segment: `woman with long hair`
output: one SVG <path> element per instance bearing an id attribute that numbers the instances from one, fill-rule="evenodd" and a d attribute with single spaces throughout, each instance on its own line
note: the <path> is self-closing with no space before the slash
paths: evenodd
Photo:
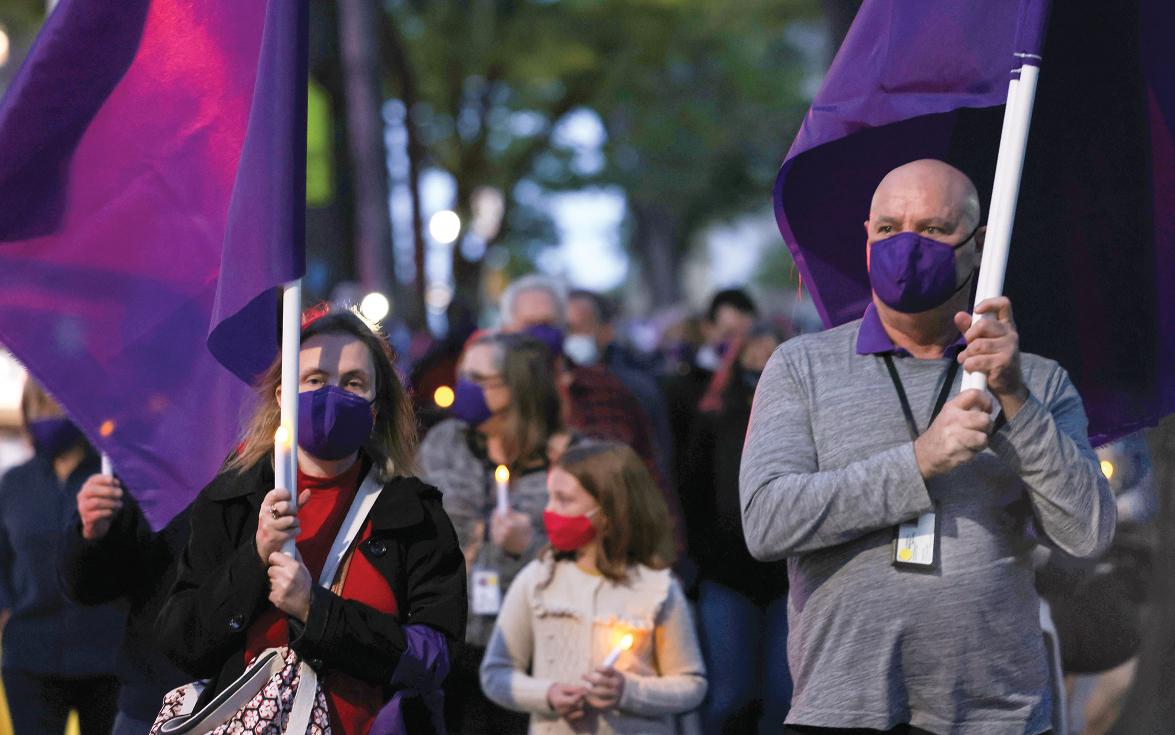
<path id="1" fill-rule="evenodd" d="M 162 646 L 178 666 L 193 677 L 212 679 L 201 695 L 201 704 L 224 689 L 264 650 L 285 645 L 318 672 L 328 706 L 331 728 L 336 735 L 366 733 L 399 686 L 402 670 L 420 665 L 411 659 L 421 636 L 443 646 L 462 639 L 466 612 L 465 571 L 460 549 L 436 489 L 414 477 L 415 426 L 409 399 L 394 370 L 392 351 L 385 338 L 352 312 L 319 310 L 303 321 L 299 376 L 297 512 L 292 509 L 288 490 L 274 487 L 273 445 L 280 418 L 280 357 L 264 375 L 258 387 L 258 403 L 237 452 L 195 502 L 191 511 L 191 539 L 179 562 L 177 580 L 156 624 Z M 329 589 L 314 583 L 357 498 L 377 494 Z M 420 697 L 402 699 L 404 721 L 442 725 L 423 710 Z M 287 540 L 296 539 L 297 554 L 291 558 L 280 551 Z"/>
<path id="2" fill-rule="evenodd" d="M 442 489 L 445 508 L 453 519 L 470 572 L 471 617 L 466 636 L 466 645 L 454 668 L 452 682 L 464 695 L 449 700 L 449 725 L 463 733 L 501 733 L 525 727 L 525 720 L 494 706 L 481 695 L 477 672 L 502 597 L 517 573 L 547 544 L 542 528 L 542 513 L 547 501 L 546 472 L 552 459 L 564 448 L 569 438 L 561 426 L 559 398 L 548 349 L 540 342 L 522 334 L 482 334 L 471 339 L 460 361 L 451 418 L 436 425 L 423 440 L 420 456 L 424 479 Z M 506 512 L 498 509 L 498 466 L 508 469 Z"/>

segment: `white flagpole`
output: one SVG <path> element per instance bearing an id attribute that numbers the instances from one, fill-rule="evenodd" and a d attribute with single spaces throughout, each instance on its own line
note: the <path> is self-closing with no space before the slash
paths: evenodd
<path id="1" fill-rule="evenodd" d="M 1039 58 L 1018 54 L 1021 63 L 1018 80 L 1013 78 L 1010 83 L 987 225 L 975 299 L 975 304 L 1002 294 L 1030 123 L 1032 115 L 1039 71 Z M 965 372 L 961 389 L 986 390 L 986 376 L 982 373 Z"/>
<path id="2" fill-rule="evenodd" d="M 297 513 L 297 442 L 300 338 L 301 324 L 301 279 L 286 284 L 283 288 L 282 303 L 281 351 L 282 361 L 280 416 L 279 437 L 275 437 L 275 487 L 289 489 L 291 508 Z M 295 542 L 289 539 L 281 550 L 291 557 L 295 555 Z"/>

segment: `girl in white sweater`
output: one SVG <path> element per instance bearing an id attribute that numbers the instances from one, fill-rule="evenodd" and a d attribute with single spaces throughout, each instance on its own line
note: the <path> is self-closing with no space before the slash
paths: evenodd
<path id="1" fill-rule="evenodd" d="M 520 572 L 506 594 L 481 667 L 481 685 L 488 698 L 506 708 L 531 713 L 530 733 L 677 733 L 675 716 L 695 709 L 706 695 L 704 666 L 684 595 L 668 569 L 674 558 L 668 511 L 643 463 L 629 447 L 615 443 L 593 443 L 569 449 L 551 470 L 548 479 L 549 500 L 543 520 L 552 547 Z M 623 649 L 612 666 L 606 660 L 615 649 Z"/>

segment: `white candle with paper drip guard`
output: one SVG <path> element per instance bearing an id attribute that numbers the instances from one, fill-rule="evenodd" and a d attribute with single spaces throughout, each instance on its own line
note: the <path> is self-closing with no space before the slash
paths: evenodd
<path id="1" fill-rule="evenodd" d="M 632 634 L 625 634 L 600 665 L 604 668 L 613 668 L 622 653 L 632 647 L 634 639 Z"/>
<path id="2" fill-rule="evenodd" d="M 497 615 L 500 611 L 502 594 L 499 574 L 497 569 L 476 567 L 472 570 L 471 581 L 472 592 L 471 599 L 471 611 L 476 615 Z M 496 493 L 495 515 L 504 516 L 509 513 L 508 487 L 510 475 L 508 468 L 504 465 L 498 465 L 494 474 Z"/>
<path id="3" fill-rule="evenodd" d="M 496 493 L 496 512 L 500 515 L 506 515 L 509 511 L 508 489 L 509 485 L 510 475 L 508 468 L 504 465 L 499 465 L 495 471 Z"/>
<path id="4" fill-rule="evenodd" d="M 285 489 L 290 492 L 290 507 L 292 512 L 297 513 L 297 495 L 296 480 L 293 476 L 292 453 L 292 443 L 289 429 L 284 425 L 280 425 L 276 431 L 274 437 L 274 456 L 275 488 Z M 295 553 L 295 541 L 291 538 L 283 546 L 282 551 L 292 557 Z"/>

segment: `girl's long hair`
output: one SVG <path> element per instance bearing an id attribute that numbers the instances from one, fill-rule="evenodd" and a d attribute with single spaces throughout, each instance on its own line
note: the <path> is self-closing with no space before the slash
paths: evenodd
<path id="1" fill-rule="evenodd" d="M 494 333 L 483 335 L 471 340 L 467 348 L 478 345 L 488 345 L 495 350 L 495 359 L 506 387 L 510 390 L 512 398 L 506 414 L 503 447 L 513 469 L 527 466 L 537 460 L 545 461 L 548 443 L 552 435 L 562 430 L 560 401 L 547 348 L 535 339 L 519 334 Z"/>
<path id="2" fill-rule="evenodd" d="M 385 482 L 395 477 L 415 474 L 415 457 L 418 440 L 416 422 L 409 397 L 394 368 L 395 355 L 384 333 L 349 310 L 334 310 L 320 306 L 310 310 L 304 315 L 301 336 L 302 343 L 319 334 L 341 334 L 356 338 L 369 349 L 375 369 L 375 397 L 373 406 L 376 410 L 373 430 L 364 448 L 379 473 L 380 480 Z M 256 390 L 256 409 L 245 427 L 241 447 L 226 464 L 225 471 L 245 471 L 272 453 L 274 436 L 280 422 L 280 406 L 276 398 L 276 391 L 281 381 L 281 359 L 280 354 L 259 379 Z"/>
<path id="3" fill-rule="evenodd" d="M 600 506 L 603 521 L 598 525 L 599 550 L 596 561 L 597 568 L 609 580 L 619 583 L 626 581 L 629 566 L 641 564 L 657 570 L 669 567 L 676 556 L 668 507 L 644 463 L 629 446 L 616 442 L 592 442 L 570 447 L 555 465 L 572 475 Z"/>

